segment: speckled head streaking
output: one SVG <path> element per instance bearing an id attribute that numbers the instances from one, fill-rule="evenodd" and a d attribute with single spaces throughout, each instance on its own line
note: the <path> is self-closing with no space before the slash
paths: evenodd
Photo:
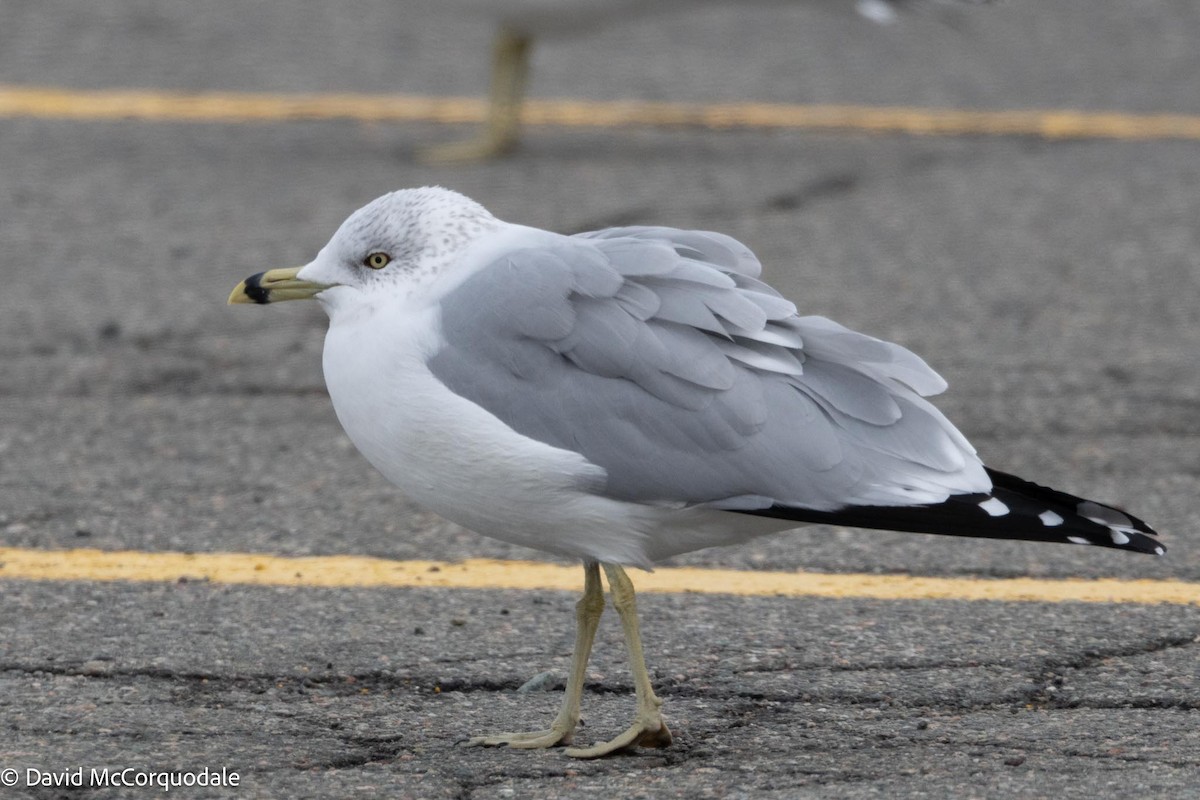
<path id="1" fill-rule="evenodd" d="M 228 299 L 231 304 L 253 303 L 260 304 L 316 297 L 330 314 L 347 307 L 367 308 L 384 299 L 408 298 L 435 283 L 471 245 L 503 225 L 483 207 L 465 196 L 440 187 L 426 187 L 391 192 L 362 207 L 347 219 L 313 261 L 303 267 L 274 269 L 252 275 L 236 287 Z"/>
<path id="2" fill-rule="evenodd" d="M 356 211 L 343 223 L 313 261 L 299 270 L 296 278 L 330 287 L 318 296 L 328 307 L 344 301 L 350 292 L 361 295 L 381 291 L 404 294 L 402 286 L 414 290 L 428 284 L 446 269 L 469 244 L 501 224 L 483 206 L 456 192 L 439 187 L 424 187 L 396 191 L 382 196 Z"/>

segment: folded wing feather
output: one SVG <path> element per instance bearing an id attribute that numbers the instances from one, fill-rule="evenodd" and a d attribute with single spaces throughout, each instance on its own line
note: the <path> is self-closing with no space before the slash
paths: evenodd
<path id="1" fill-rule="evenodd" d="M 923 396 L 943 391 L 946 383 L 918 357 L 901 347 L 854 332 L 821 317 L 797 317 L 795 306 L 757 278 L 762 268 L 747 247 L 722 234 L 664 228 L 621 228 L 560 238 L 550 245 L 511 252 L 476 272 L 442 300 L 443 348 L 429 361 L 430 370 L 453 391 L 477 403 L 523 435 L 579 453 L 608 472 L 607 495 L 636 502 L 734 507 L 786 504 L 829 510 L 857 504 L 909 504 L 939 502 L 951 494 L 986 491 L 991 485 L 968 442 Z"/>

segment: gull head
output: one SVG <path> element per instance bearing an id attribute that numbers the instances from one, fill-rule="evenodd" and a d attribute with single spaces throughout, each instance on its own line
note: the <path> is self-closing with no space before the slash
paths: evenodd
<path id="1" fill-rule="evenodd" d="M 252 275 L 237 286 L 229 296 L 229 303 L 267 303 L 316 297 L 332 315 L 336 309 L 373 304 L 383 298 L 407 297 L 432 285 L 472 242 L 501 225 L 483 206 L 456 192 L 438 186 L 395 191 L 374 200 L 348 217 L 312 262 L 301 267 L 274 269 Z"/>

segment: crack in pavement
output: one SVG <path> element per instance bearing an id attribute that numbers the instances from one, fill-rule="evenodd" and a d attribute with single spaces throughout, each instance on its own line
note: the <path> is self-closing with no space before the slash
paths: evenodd
<path id="1" fill-rule="evenodd" d="M 396 669 L 310 675 L 281 675 L 270 673 L 224 674 L 157 667 L 122 668 L 84 662 L 75 665 L 9 662 L 0 664 L 0 672 L 60 675 L 108 680 L 139 677 L 196 685 L 198 693 L 215 694 L 235 686 L 259 694 L 277 688 L 303 694 L 313 690 L 331 696 L 359 694 L 364 690 L 404 691 L 411 694 L 436 693 L 516 692 L 526 681 L 522 678 L 464 678 L 427 673 L 425 664 Z M 921 671 L 989 669 L 998 667 L 1020 671 L 1029 682 L 988 701 L 969 704 L 946 704 L 944 708 L 973 709 L 1023 702 L 1038 706 L 1061 708 L 1198 708 L 1200 701 L 1135 698 L 1122 704 L 1098 703 L 1056 696 L 1065 681 L 1064 671 L 1087 671 L 1113 659 L 1153 654 L 1197 645 L 1200 637 L 1189 633 L 1161 638 L 1150 642 L 1102 649 L 1088 649 L 1073 657 L 1051 656 L 1034 660 L 1025 658 L 987 662 L 905 662 L 858 665 L 823 665 L 763 664 L 732 671 L 732 675 L 762 675 L 786 673 Z M 820 698 L 822 702 L 841 702 L 856 705 L 898 705 L 895 698 L 872 691 L 866 695 L 837 691 L 817 695 L 802 691 L 796 694 L 695 685 L 703 677 L 694 675 L 682 681 L 660 676 L 655 683 L 663 696 L 710 699 L 743 699 L 778 702 Z M 601 681 L 585 683 L 585 691 L 592 694 L 625 696 L 634 693 L 631 684 Z M 515 658 L 512 654 L 463 659 L 449 658 L 432 662 L 437 664 L 490 663 Z"/>
<path id="2" fill-rule="evenodd" d="M 1075 669 L 1087 669 L 1109 659 L 1116 658 L 1125 658 L 1152 654 L 1200 644 L 1200 632 L 1195 633 L 1177 634 L 1160 638 L 1141 645 L 1133 644 L 1103 649 L 1095 648 L 1085 649 L 1075 661 L 1056 661 L 1052 658 L 1046 660 L 1047 666 Z"/>
<path id="3" fill-rule="evenodd" d="M 748 667 L 731 670 L 732 674 L 769 674 L 775 672 L 793 672 L 809 670 L 826 670 L 832 672 L 911 671 L 951 669 L 955 670 L 988 668 L 1031 669 L 1032 656 L 989 660 L 973 660 L 883 661 L 855 664 L 833 663 L 828 664 L 784 662 L 780 664 L 758 663 Z M 1133 644 L 1105 649 L 1087 648 L 1074 657 L 1058 658 L 1051 656 L 1037 659 L 1037 667 L 1050 668 L 1086 669 L 1113 658 L 1123 658 L 1156 653 L 1200 644 L 1200 632 L 1173 635 L 1142 644 Z"/>
<path id="4" fill-rule="evenodd" d="M 293 763 L 290 768 L 298 770 L 309 770 L 315 767 L 329 769 L 349 769 L 367 766 L 373 764 L 384 764 L 391 763 L 408 749 L 402 744 L 406 737 L 403 733 L 374 737 L 365 737 L 353 735 L 343 735 L 335 737 L 344 745 L 354 750 L 319 763 Z"/>

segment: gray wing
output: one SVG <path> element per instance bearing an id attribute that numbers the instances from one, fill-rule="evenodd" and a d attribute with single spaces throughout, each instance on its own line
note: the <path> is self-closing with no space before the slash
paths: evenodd
<path id="1" fill-rule="evenodd" d="M 550 244 L 509 253 L 474 274 L 442 300 L 443 348 L 429 361 L 430 370 L 454 392 L 475 402 L 525 436 L 579 453 L 607 471 L 609 497 L 648 503 L 707 504 L 734 509 L 762 508 L 775 503 L 827 510 L 853 505 L 901 505 L 942 501 L 949 494 L 985 490 L 991 485 L 968 442 L 922 395 L 940 392 L 946 385 L 921 359 L 899 346 L 859 334 L 821 317 L 797 317 L 795 306 L 759 279 L 761 266 L 745 245 L 718 233 L 639 227 L 612 229 L 552 240 Z"/>

